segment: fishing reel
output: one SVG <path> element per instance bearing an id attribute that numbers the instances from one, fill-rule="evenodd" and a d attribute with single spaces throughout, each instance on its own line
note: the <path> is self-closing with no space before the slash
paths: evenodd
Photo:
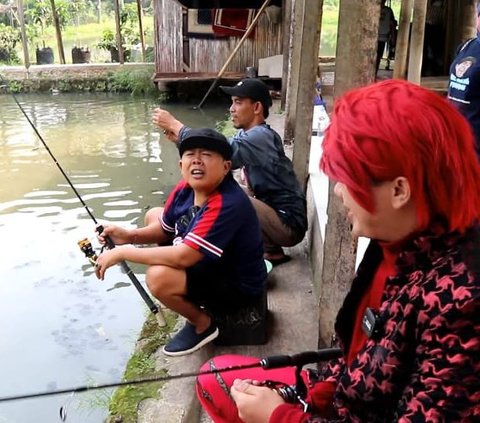
<path id="1" fill-rule="evenodd" d="M 299 393 L 299 391 L 303 391 L 303 388 L 301 386 L 293 385 L 289 385 L 282 382 L 275 381 L 269 380 L 262 381 L 261 385 L 269 388 L 273 390 L 280 395 L 283 400 L 287 403 L 296 404 L 301 404 L 304 412 L 310 411 L 310 405 L 305 401 L 303 397 L 307 392 L 303 392 Z M 302 380 L 301 384 L 304 386 Z"/>
<path id="2" fill-rule="evenodd" d="M 304 412 L 310 411 L 310 405 L 303 399 L 306 395 L 307 391 L 305 384 L 300 374 L 300 370 L 301 369 L 297 368 L 296 375 L 296 385 L 289 385 L 282 382 L 267 380 L 261 382 L 261 385 L 269 388 L 273 390 L 282 397 L 285 402 L 293 404 L 301 404 Z"/>
<path id="3" fill-rule="evenodd" d="M 78 246 L 79 246 L 81 250 L 89 260 L 94 267 L 98 258 L 98 257 L 94 250 L 90 241 L 86 238 L 83 239 L 79 241 L 78 242 Z"/>

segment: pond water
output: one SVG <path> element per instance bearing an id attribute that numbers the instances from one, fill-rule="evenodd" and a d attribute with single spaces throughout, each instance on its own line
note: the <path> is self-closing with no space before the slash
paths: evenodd
<path id="1" fill-rule="evenodd" d="M 103 283 L 97 280 L 89 263 L 76 243 L 87 236 L 97 248 L 93 222 L 19 109 L 10 95 L 0 95 L 0 340 L 0 397 L 28 393 L 119 381 L 148 311 L 142 299 L 118 266 L 110 268 Z M 136 99 L 128 95 L 90 94 L 31 95 L 16 96 L 98 222 L 112 222 L 129 227 L 142 222 L 143 214 L 149 207 L 163 204 L 169 191 L 179 179 L 177 150 L 149 121 L 156 102 L 152 99 Z M 60 421 L 59 412 L 61 406 L 68 405 L 67 422 L 98 423 L 105 417 L 109 391 L 92 391 L 84 394 L 54 396 L 0 403 L 0 422 L 23 423 L 35 421 L 45 423 Z M 192 126 L 212 126 L 226 117 L 227 104 L 205 107 L 201 112 L 186 104 L 166 105 L 179 119 Z M 144 267 L 132 266 L 139 280 L 144 286 Z"/>

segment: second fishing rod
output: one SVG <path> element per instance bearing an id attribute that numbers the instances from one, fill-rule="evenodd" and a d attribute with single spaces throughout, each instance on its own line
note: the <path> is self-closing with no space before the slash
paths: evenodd
<path id="1" fill-rule="evenodd" d="M 13 92 L 9 90 L 7 81 L 0 74 L 0 80 L 2 84 L 12 97 L 20 110 L 32 128 L 38 138 L 57 167 L 92 220 L 96 224 L 96 229 L 99 235 L 103 232 L 104 228 L 100 225 L 60 164 L 54 155 L 38 130 Z M 129 266 L 124 260 L 119 263 L 124 272 L 128 277 L 152 313 L 154 313 L 160 326 L 165 326 L 166 322 L 162 311 L 153 301 L 141 284 Z M 78 242 L 79 247 L 89 260 L 95 265 L 96 255 L 88 239 L 84 239 Z M 115 248 L 115 244 L 109 236 L 105 237 L 106 245 L 109 249 Z"/>

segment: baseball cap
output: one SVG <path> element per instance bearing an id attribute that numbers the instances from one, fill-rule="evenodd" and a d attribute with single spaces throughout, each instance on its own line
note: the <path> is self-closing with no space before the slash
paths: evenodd
<path id="1" fill-rule="evenodd" d="M 239 82 L 234 86 L 220 86 L 219 89 L 226 94 L 230 96 L 247 97 L 262 103 L 264 107 L 268 109 L 272 105 L 272 101 L 269 90 L 268 86 L 264 82 L 259 79 L 251 78 L 245 78 Z"/>
<path id="2" fill-rule="evenodd" d="M 232 147 L 224 135 L 210 128 L 201 128 L 195 129 L 193 128 L 188 130 L 180 143 L 178 147 L 180 155 L 181 157 L 185 151 L 197 148 L 202 148 L 219 153 L 224 159 L 229 160 L 231 159 L 233 152 Z"/>

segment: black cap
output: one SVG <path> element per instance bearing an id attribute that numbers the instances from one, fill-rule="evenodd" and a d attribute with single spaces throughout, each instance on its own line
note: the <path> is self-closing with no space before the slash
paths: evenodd
<path id="1" fill-rule="evenodd" d="M 246 97 L 253 99 L 255 101 L 261 102 L 266 109 L 272 106 L 272 101 L 269 90 L 268 86 L 264 82 L 259 79 L 251 78 L 245 78 L 239 82 L 234 86 L 220 86 L 219 89 L 229 96 Z"/>
<path id="2" fill-rule="evenodd" d="M 185 151 L 197 148 L 202 148 L 219 153 L 224 159 L 229 160 L 231 159 L 233 151 L 230 144 L 224 135 L 210 128 L 203 128 L 193 129 L 194 128 L 188 130 L 180 143 L 178 147 L 180 155 L 181 157 Z"/>

